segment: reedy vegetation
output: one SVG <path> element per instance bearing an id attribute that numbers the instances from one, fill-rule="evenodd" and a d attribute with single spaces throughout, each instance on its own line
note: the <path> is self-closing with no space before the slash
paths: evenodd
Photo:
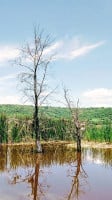
<path id="1" fill-rule="evenodd" d="M 0 141 L 1 143 L 20 142 L 31 142 L 35 141 L 35 135 L 33 131 L 33 106 L 29 106 L 7 105 L 1 105 L 0 108 Z M 74 140 L 73 129 L 72 130 L 73 125 L 69 114 L 69 109 L 65 108 L 42 107 L 41 107 L 39 115 L 40 121 L 40 125 L 41 139 L 46 141 L 51 140 Z M 111 123 L 112 119 L 112 108 L 86 108 L 82 109 L 81 107 L 80 112 L 80 120 L 85 121 L 87 125 L 86 126 L 86 130 L 83 136 L 83 140 L 93 141 L 104 142 L 102 141 L 108 142 L 112 142 L 112 127 Z"/>

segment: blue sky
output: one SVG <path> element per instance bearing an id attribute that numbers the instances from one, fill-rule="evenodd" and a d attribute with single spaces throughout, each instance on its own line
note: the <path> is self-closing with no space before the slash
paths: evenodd
<path id="1" fill-rule="evenodd" d="M 112 71 L 112 0 L 72 0 L 68 1 L 62 0 L 9 0 L 0 0 L 0 104 L 7 104 L 12 103 L 19 104 L 23 103 L 22 99 L 17 87 L 17 75 L 20 71 L 16 66 L 12 66 L 10 61 L 14 59 L 18 56 L 18 52 L 17 48 L 21 47 L 26 42 L 31 40 L 33 36 L 33 26 L 38 24 L 42 28 L 55 39 L 53 45 L 54 48 L 57 53 L 57 58 L 50 67 L 49 84 L 54 87 L 58 85 L 58 90 L 54 97 L 56 101 L 52 101 L 50 105 L 60 105 L 55 102 L 63 98 L 63 92 L 61 88 L 62 85 L 69 89 L 75 101 L 78 97 L 80 100 L 80 107 L 84 106 L 88 107 L 93 106 L 97 106 L 112 107 L 112 85 L 111 81 Z"/>

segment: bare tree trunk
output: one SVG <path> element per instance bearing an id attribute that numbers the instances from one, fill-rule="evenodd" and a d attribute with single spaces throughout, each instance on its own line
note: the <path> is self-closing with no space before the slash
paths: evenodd
<path id="1" fill-rule="evenodd" d="M 81 139 L 80 130 L 77 126 L 76 128 L 76 134 L 77 148 L 77 152 L 81 152 Z"/>
<path id="2" fill-rule="evenodd" d="M 39 123 L 38 109 L 38 108 L 39 107 L 35 106 L 34 120 L 34 129 L 36 141 L 36 150 L 39 154 L 40 153 L 42 152 L 42 148 L 40 140 L 40 136 Z"/>
<path id="3" fill-rule="evenodd" d="M 41 153 L 42 151 L 42 147 L 40 141 L 40 137 L 39 122 L 39 109 L 38 102 L 37 87 L 37 78 L 36 73 L 35 71 L 34 78 L 34 88 L 35 102 L 34 118 L 34 129 L 36 140 L 36 149 L 38 153 Z"/>
<path id="4" fill-rule="evenodd" d="M 2 135 L 0 133 L 0 144 L 2 144 Z"/>
<path id="5" fill-rule="evenodd" d="M 80 152 L 81 152 L 81 138 L 79 137 L 77 137 L 77 151 Z"/>

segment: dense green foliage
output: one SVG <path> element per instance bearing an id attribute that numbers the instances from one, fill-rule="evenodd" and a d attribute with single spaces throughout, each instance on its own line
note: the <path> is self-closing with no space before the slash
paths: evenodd
<path id="1" fill-rule="evenodd" d="M 83 120 L 89 121 L 95 124 L 100 124 L 107 120 L 112 120 L 112 108 L 105 108 L 101 107 L 103 108 L 80 108 L 80 119 Z M 9 116 L 18 117 L 28 117 L 32 118 L 33 112 L 33 106 L 21 105 L 0 105 L 0 113 L 4 113 Z M 46 117 L 54 118 L 58 119 L 62 118 L 67 119 L 69 119 L 70 115 L 68 108 L 53 107 L 49 107 L 45 106 L 47 107 L 41 107 L 40 110 L 41 115 L 43 112 L 45 116 L 46 114 Z"/>
<path id="2" fill-rule="evenodd" d="M 0 143 L 5 142 L 7 143 L 8 141 L 8 127 L 7 118 L 5 114 L 1 114 L 0 117 Z"/>
<path id="3" fill-rule="evenodd" d="M 33 132 L 33 123 L 32 119 L 33 113 L 33 106 L 7 105 L 0 105 L 0 142 L 15 142 L 28 141 L 32 141 L 36 138 Z M 41 107 L 40 110 L 40 124 L 41 138 L 44 140 L 70 140 L 74 139 L 73 136 L 73 132 L 72 127 L 69 110 L 67 108 L 49 107 Z M 112 108 L 81 108 L 80 111 L 80 120 L 86 122 L 86 130 L 83 139 L 85 139 L 89 141 L 97 141 L 101 142 L 104 141 L 108 142 L 112 142 Z"/>
<path id="4" fill-rule="evenodd" d="M 92 125 L 88 126 L 88 128 L 86 130 L 85 135 L 85 139 L 89 141 L 93 141 L 97 142 L 95 141 L 102 142 L 112 142 L 112 127 L 110 121 L 105 120 L 107 121 L 102 125 L 98 126 L 100 125 L 94 126 L 96 125 Z"/>
<path id="5" fill-rule="evenodd" d="M 25 117 L 32 117 L 33 110 L 33 106 L 29 106 L 25 105 L 26 106 L 22 105 L 0 105 L 0 113 L 5 113 L 7 116 L 12 117 L 19 117 L 19 116 L 24 118 Z"/>

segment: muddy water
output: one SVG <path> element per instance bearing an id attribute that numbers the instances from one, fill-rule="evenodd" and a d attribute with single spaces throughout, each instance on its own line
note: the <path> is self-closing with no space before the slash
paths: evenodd
<path id="1" fill-rule="evenodd" d="M 0 147 L 0 200 L 73 200 L 108 200 L 112 200 L 112 149 L 100 149 L 84 148 L 81 154 L 76 152 L 75 149 L 71 148 L 68 149 L 65 145 L 57 145 L 53 146 L 44 146 L 44 154 L 35 154 L 34 151 L 33 146 L 29 146 L 23 147 L 24 146 L 14 147 Z"/>

